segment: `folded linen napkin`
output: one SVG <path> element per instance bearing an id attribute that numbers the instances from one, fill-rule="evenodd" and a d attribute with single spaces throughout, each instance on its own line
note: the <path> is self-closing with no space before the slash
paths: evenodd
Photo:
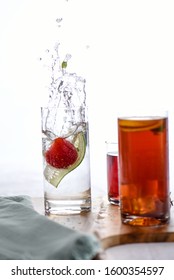
<path id="1" fill-rule="evenodd" d="M 73 230 L 59 224 L 36 212 L 33 208 L 30 198 L 26 196 L 14 196 L 12 197 L 0 197 L 0 259 L 3 260 L 73 260 L 89 260 L 95 257 L 95 255 L 101 251 L 100 243 L 96 236 L 92 234 L 88 234 Z"/>

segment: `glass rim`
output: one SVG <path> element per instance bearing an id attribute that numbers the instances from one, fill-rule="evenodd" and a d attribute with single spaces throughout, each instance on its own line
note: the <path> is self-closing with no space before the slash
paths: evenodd
<path id="1" fill-rule="evenodd" d="M 129 119 L 133 120 L 142 119 L 152 119 L 150 118 L 156 119 L 163 118 L 167 118 L 169 114 L 169 111 L 166 109 L 157 109 L 151 110 L 147 109 L 142 110 L 140 109 L 136 110 L 137 109 L 133 110 L 128 110 L 127 112 L 125 111 L 120 111 L 117 115 L 117 119 L 124 119 L 129 120 Z"/>
<path id="2" fill-rule="evenodd" d="M 44 106 L 44 105 L 39 107 L 42 109 L 74 109 L 78 108 L 76 109 L 81 108 L 88 108 L 87 104 L 86 106 L 68 106 L 70 107 L 62 106 L 58 107 L 60 106 L 50 106 L 46 105 Z"/>
<path id="3" fill-rule="evenodd" d="M 118 145 L 118 141 L 111 140 L 107 140 L 106 139 L 105 144 L 114 144 Z"/>

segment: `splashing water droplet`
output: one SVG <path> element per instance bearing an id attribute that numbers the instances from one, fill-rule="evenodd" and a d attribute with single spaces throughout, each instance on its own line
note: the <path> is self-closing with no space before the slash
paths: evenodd
<path id="1" fill-rule="evenodd" d="M 66 54 L 64 61 L 66 61 L 67 62 L 70 58 L 71 60 L 72 55 L 71 57 L 71 54 Z"/>
<path id="2" fill-rule="evenodd" d="M 56 21 L 58 23 L 62 22 L 63 18 L 57 18 Z"/>

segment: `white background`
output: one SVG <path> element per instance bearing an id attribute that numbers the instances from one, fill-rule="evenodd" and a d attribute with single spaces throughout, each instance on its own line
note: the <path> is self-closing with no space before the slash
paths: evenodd
<path id="1" fill-rule="evenodd" d="M 105 140 L 116 137 L 116 113 L 122 109 L 137 108 L 155 108 L 164 107 L 169 111 L 170 129 L 170 163 L 171 189 L 173 189 L 174 143 L 174 113 L 173 109 L 174 75 L 174 1 L 168 1 L 112 0 L 0 0 L 0 190 L 0 194 L 18 193 L 39 196 L 43 194 L 40 119 L 40 107 L 46 102 L 48 95 L 46 88 L 47 84 L 47 78 L 42 64 L 38 59 L 44 55 L 45 49 L 53 47 L 57 40 L 61 43 L 61 57 L 65 57 L 66 53 L 71 53 L 72 57 L 69 63 L 68 70 L 74 72 L 86 78 L 86 90 L 88 97 L 90 116 L 91 164 L 92 186 L 93 192 L 106 192 Z M 60 28 L 56 22 L 56 18 L 63 18 Z"/>

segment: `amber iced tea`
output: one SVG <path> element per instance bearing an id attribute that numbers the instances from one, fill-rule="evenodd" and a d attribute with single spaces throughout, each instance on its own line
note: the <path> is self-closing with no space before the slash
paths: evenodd
<path id="1" fill-rule="evenodd" d="M 165 224 L 169 219 L 169 178 L 168 169 L 169 171 L 168 162 L 168 118 L 152 117 L 154 118 L 119 118 L 118 121 L 119 145 L 119 165 L 120 179 L 119 177 L 120 189 L 121 213 L 123 223 L 127 223 L 133 225 L 147 226 Z"/>

